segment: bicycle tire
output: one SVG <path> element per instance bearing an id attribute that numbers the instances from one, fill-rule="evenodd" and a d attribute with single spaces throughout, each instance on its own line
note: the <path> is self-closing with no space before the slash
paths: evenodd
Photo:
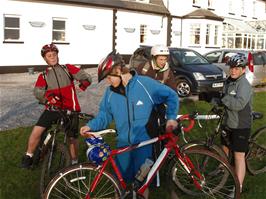
<path id="1" fill-rule="evenodd" d="M 181 148 L 181 150 L 185 151 L 183 150 L 193 149 L 191 148 L 196 149 L 204 149 L 209 150 L 213 152 L 221 157 L 226 159 L 228 158 L 227 156 L 221 147 L 215 144 L 211 144 L 209 147 L 206 142 L 206 141 L 195 140 L 196 141 L 191 141 L 188 143 L 184 144 Z"/>
<path id="2" fill-rule="evenodd" d="M 45 156 L 42 165 L 40 181 L 40 189 L 41 197 L 46 187 L 50 181 L 55 175 L 58 171 L 70 165 L 70 156 L 69 152 L 67 148 L 64 144 L 60 144 L 60 143 L 55 146 L 55 150 L 54 150 L 51 164 L 50 168 L 48 168 L 48 164 L 50 157 L 50 149 L 49 147 L 46 155 Z"/>
<path id="3" fill-rule="evenodd" d="M 246 157 L 246 163 L 248 171 L 253 175 L 256 175 L 261 173 L 266 172 L 266 126 L 259 128 L 251 137 L 251 138 L 249 141 L 249 150 Z"/>
<path id="4" fill-rule="evenodd" d="M 66 168 L 62 170 L 51 180 L 44 193 L 43 199 L 66 198 L 76 199 L 77 198 L 84 198 L 89 191 L 91 183 L 94 178 L 98 173 L 97 166 L 89 163 L 81 163 L 83 164 L 74 165 Z M 97 185 L 93 195 L 90 195 L 90 198 L 95 198 L 99 199 L 104 198 L 113 198 L 117 199 L 122 197 L 122 192 L 120 186 L 117 180 L 114 176 L 105 171 L 102 174 L 101 178 Z"/>
<path id="5" fill-rule="evenodd" d="M 181 196 L 185 198 L 195 198 L 195 196 L 198 198 L 219 198 L 219 199 L 231 197 L 236 199 L 240 198 L 240 187 L 238 179 L 233 169 L 226 159 L 222 158 L 216 154 L 208 150 L 202 149 L 196 149 L 191 148 L 184 151 L 188 156 L 195 167 L 201 174 L 205 178 L 200 183 L 202 186 L 202 190 L 200 190 L 195 186 L 191 177 L 187 172 L 179 161 L 176 157 L 172 160 L 170 174 L 171 191 L 175 193 L 175 195 Z M 193 169 L 191 174 L 193 178 L 198 179 L 193 173 Z M 221 169 L 214 173 L 218 167 Z M 178 190 L 182 191 L 177 194 L 176 194 Z M 207 157 L 207 162 L 205 162 Z M 230 195 L 233 194 L 233 196 Z"/>

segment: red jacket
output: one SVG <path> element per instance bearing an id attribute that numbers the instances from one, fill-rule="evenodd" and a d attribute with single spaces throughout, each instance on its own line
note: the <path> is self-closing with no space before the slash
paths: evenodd
<path id="1" fill-rule="evenodd" d="M 39 75 L 34 88 L 34 94 L 37 99 L 42 103 L 46 103 L 49 98 L 57 96 L 60 100 L 54 105 L 62 109 L 65 109 L 73 111 L 80 111 L 80 107 L 76 93 L 74 82 L 74 80 L 80 81 L 79 87 L 84 91 L 91 83 L 91 76 L 87 73 L 79 68 L 73 65 L 68 64 L 64 66 L 58 64 L 58 65 L 52 67 L 48 67 L 45 72 Z"/>

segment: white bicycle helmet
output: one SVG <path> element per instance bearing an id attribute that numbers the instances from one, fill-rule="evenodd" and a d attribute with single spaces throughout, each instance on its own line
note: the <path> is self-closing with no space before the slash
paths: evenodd
<path id="1" fill-rule="evenodd" d="M 164 55 L 168 56 L 169 54 L 169 50 L 167 46 L 161 45 L 156 45 L 152 47 L 151 50 L 151 55 L 154 56 L 160 55 Z"/>

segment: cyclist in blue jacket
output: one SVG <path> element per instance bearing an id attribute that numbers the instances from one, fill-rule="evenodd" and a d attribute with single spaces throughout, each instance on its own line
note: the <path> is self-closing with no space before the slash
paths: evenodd
<path id="1" fill-rule="evenodd" d="M 81 127 L 80 133 L 83 137 L 90 133 L 87 131 L 98 131 L 107 128 L 110 123 L 114 120 L 117 131 L 117 147 L 127 146 L 141 142 L 150 139 L 146 127 L 151 113 L 154 106 L 163 103 L 167 105 L 166 116 L 167 121 L 166 128 L 170 127 L 175 128 L 177 127 L 176 117 L 179 109 L 179 102 L 177 94 L 169 87 L 161 83 L 146 76 L 140 76 L 134 71 L 130 71 L 125 65 L 122 57 L 113 50 L 106 58 L 102 60 L 98 66 L 98 80 L 99 82 L 105 78 L 110 85 L 106 90 L 100 104 L 98 115 L 92 120 L 88 122 L 86 126 Z M 117 163 L 123 176 L 127 182 L 131 182 L 142 164 L 144 163 L 147 158 L 152 158 L 152 146 L 146 146 L 117 156 Z"/>

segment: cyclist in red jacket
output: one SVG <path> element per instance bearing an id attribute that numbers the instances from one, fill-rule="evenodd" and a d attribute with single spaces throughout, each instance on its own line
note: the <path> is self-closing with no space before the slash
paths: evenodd
<path id="1" fill-rule="evenodd" d="M 76 93 L 75 85 L 74 84 L 74 80 L 80 81 L 79 88 L 83 91 L 92 83 L 91 76 L 84 71 L 77 67 L 73 65 L 68 64 L 64 65 L 60 65 L 58 55 L 59 49 L 53 44 L 49 44 L 42 47 L 41 51 L 41 55 L 48 65 L 46 69 L 43 73 L 39 75 L 34 88 L 34 93 L 35 97 L 40 101 L 38 102 L 45 104 L 45 109 L 33 129 L 28 141 L 28 144 L 26 154 L 22 157 L 21 168 L 30 168 L 33 162 L 33 154 L 40 140 L 41 135 L 45 129 L 49 128 L 55 120 L 56 121 L 60 116 L 59 112 L 48 108 L 52 106 L 60 109 L 73 111 L 80 112 L 80 107 Z M 73 113 L 73 117 L 71 114 L 71 127 L 69 127 L 67 131 L 70 150 L 70 154 L 72 159 L 72 164 L 77 163 L 78 143 L 77 139 L 78 135 L 78 115 Z"/>

